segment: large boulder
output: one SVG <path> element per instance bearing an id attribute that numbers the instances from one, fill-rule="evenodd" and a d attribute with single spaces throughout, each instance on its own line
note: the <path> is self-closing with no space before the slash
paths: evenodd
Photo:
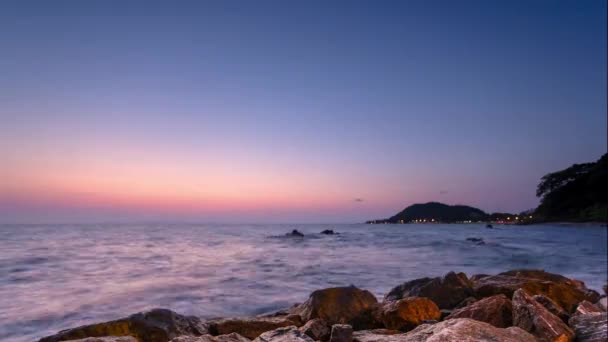
<path id="1" fill-rule="evenodd" d="M 254 339 L 263 333 L 269 331 L 274 330 L 278 328 L 290 326 L 301 326 L 302 322 L 299 315 L 286 315 L 288 316 L 266 317 L 229 318 L 214 320 L 207 322 L 208 326 L 208 330 L 211 335 L 223 335 L 232 333 L 236 333 L 249 339 Z"/>
<path id="2" fill-rule="evenodd" d="M 112 336 L 105 336 L 103 337 L 90 337 L 82 339 L 73 340 L 65 341 L 68 342 L 137 342 L 137 339 L 133 337 L 129 336 L 118 336 L 120 337 Z"/>
<path id="3" fill-rule="evenodd" d="M 315 342 L 310 337 L 300 332 L 296 326 L 288 326 L 269 331 L 262 334 L 255 339 L 254 342 Z"/>
<path id="4" fill-rule="evenodd" d="M 601 313 L 593 313 L 576 315 L 570 319 L 569 323 L 576 333 L 576 342 L 604 342 L 608 341 L 608 333 L 607 312 Z"/>
<path id="5" fill-rule="evenodd" d="M 424 321 L 437 320 L 441 318 L 441 313 L 435 303 L 428 298 L 412 297 L 408 297 L 400 300 L 387 302 L 383 304 L 380 310 L 380 319 L 386 329 L 390 329 L 408 331 L 419 325 Z"/>
<path id="6" fill-rule="evenodd" d="M 370 341 L 381 341 L 385 336 L 398 334 L 400 335 L 404 335 L 402 331 L 397 330 L 383 329 L 374 329 L 370 330 L 362 330 L 353 332 L 353 341 L 357 342 Z"/>
<path id="7" fill-rule="evenodd" d="M 313 339 L 317 341 L 328 341 L 331 333 L 331 328 L 326 322 L 321 319 L 316 318 L 306 322 L 306 324 L 299 328 L 300 332 L 304 333 Z"/>
<path id="8" fill-rule="evenodd" d="M 137 313 L 122 319 L 106 322 L 88 325 L 61 331 L 57 334 L 45 337 L 39 340 L 39 342 L 54 342 L 92 337 L 119 336 L 131 336 L 136 338 L 140 342 L 166 342 L 175 337 L 182 336 L 199 336 L 207 333 L 207 327 L 199 318 L 191 316 L 184 316 L 167 309 L 155 309 L 145 312 Z"/>
<path id="9" fill-rule="evenodd" d="M 553 342 L 556 341 L 573 341 L 574 337 L 574 332 L 559 318 L 547 310 L 544 306 L 537 302 L 523 289 L 519 289 L 514 293 L 512 301 L 513 307 L 513 325 L 533 334 L 539 341 Z"/>
<path id="10" fill-rule="evenodd" d="M 469 318 L 488 323 L 499 328 L 506 328 L 512 326 L 512 305 L 511 300 L 504 295 L 495 295 L 497 296 L 488 297 L 481 300 L 477 301 L 470 305 L 463 308 L 454 310 L 446 319 L 465 318 Z"/>
<path id="11" fill-rule="evenodd" d="M 377 300 L 373 294 L 366 290 L 362 290 L 353 286 L 348 287 L 340 287 L 323 289 L 312 292 L 308 300 L 300 305 L 294 312 L 298 313 L 302 318 L 303 321 L 308 321 L 315 318 L 321 318 L 329 324 L 349 324 L 360 315 L 373 309 L 377 304 Z"/>
<path id="12" fill-rule="evenodd" d="M 533 299 L 542 305 L 550 312 L 561 319 L 564 323 L 568 323 L 570 316 L 560 305 L 556 303 L 550 298 L 544 295 L 533 295 Z"/>
<path id="13" fill-rule="evenodd" d="M 192 336 L 182 336 L 174 338 L 169 342 L 250 342 L 250 340 L 236 333 L 229 334 L 216 336 L 213 336 L 208 334 L 196 337 Z"/>
<path id="14" fill-rule="evenodd" d="M 539 270 L 514 270 L 496 275 L 482 278 L 476 281 L 473 286 L 477 298 L 487 297 L 499 294 L 503 294 L 510 298 L 517 289 L 521 288 L 531 295 L 542 294 L 552 299 L 569 313 L 573 312 L 580 301 L 587 300 L 593 303 L 599 299 L 599 294 L 593 290 L 587 289 L 581 281 L 567 278 L 560 275 L 550 273 Z"/>
<path id="15" fill-rule="evenodd" d="M 426 297 L 432 300 L 441 309 L 451 309 L 455 307 L 464 300 L 473 295 L 472 284 L 464 273 L 460 273 L 448 272 L 444 277 L 430 278 L 422 278 L 406 282 L 390 290 L 383 300 L 388 301 L 393 301 L 408 297 Z"/>

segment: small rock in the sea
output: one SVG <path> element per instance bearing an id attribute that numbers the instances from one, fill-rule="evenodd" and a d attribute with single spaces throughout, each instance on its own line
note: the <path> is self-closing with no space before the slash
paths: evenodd
<path id="1" fill-rule="evenodd" d="M 300 232 L 296 229 L 292 230 L 292 232 L 286 234 L 286 236 L 297 237 L 304 237 L 304 234 Z"/>
<path id="2" fill-rule="evenodd" d="M 253 342 L 313 342 L 315 341 L 308 336 L 300 332 L 296 326 L 288 326 L 265 332 L 256 338 Z"/>
<path id="3" fill-rule="evenodd" d="M 286 316 L 266 317 L 229 318 L 214 320 L 207 322 L 210 335 L 223 335 L 233 333 L 237 333 L 249 339 L 253 339 L 265 332 L 279 328 L 289 326 L 301 326 L 302 323 L 299 315 L 290 315 Z"/>
<path id="4" fill-rule="evenodd" d="M 604 342 L 608 341 L 608 317 L 606 311 L 601 313 L 595 313 L 583 314 L 574 316 L 570 319 L 569 324 L 574 330 L 576 334 L 576 342 Z"/>
<path id="5" fill-rule="evenodd" d="M 414 297 L 409 297 L 395 301 L 386 302 L 382 305 L 381 312 L 381 320 L 385 328 L 390 329 L 408 331 L 428 320 L 439 320 L 441 316 L 441 312 L 435 303 L 428 298 Z"/>
<path id="6" fill-rule="evenodd" d="M 445 319 L 465 318 L 469 318 L 488 323 L 499 328 L 506 328 L 512 326 L 512 312 L 513 310 L 511 300 L 504 295 L 497 295 L 479 300 L 470 305 L 453 311 L 453 313 Z"/>
<path id="7" fill-rule="evenodd" d="M 441 309 L 451 309 L 455 307 L 464 300 L 469 297 L 473 296 L 472 284 L 464 273 L 449 272 L 444 277 L 430 278 L 422 278 L 409 281 L 402 284 L 390 290 L 385 297 L 385 301 L 396 300 L 407 297 L 425 297 L 431 299 Z"/>
<path id="8" fill-rule="evenodd" d="M 330 342 L 352 342 L 353 338 L 353 329 L 350 325 L 344 324 L 334 324 L 331 329 Z"/>
<path id="9" fill-rule="evenodd" d="M 541 294 L 542 295 L 533 295 L 533 299 L 542 305 L 550 312 L 561 319 L 564 323 L 568 323 L 570 316 L 562 307 L 550 298 L 546 296 Z"/>
<path id="10" fill-rule="evenodd" d="M 54 342 L 91 337 L 117 336 L 135 336 L 143 341 L 150 342 L 165 342 L 175 337 L 182 336 L 199 336 L 207 334 L 207 327 L 199 318 L 191 316 L 184 316 L 167 309 L 154 309 L 149 311 L 135 314 L 118 320 L 88 325 L 62 331 L 54 335 L 42 338 L 39 342 Z"/>
<path id="11" fill-rule="evenodd" d="M 592 290 L 586 288 L 582 282 L 567 278 L 557 274 L 548 273 L 541 270 L 514 270 L 482 278 L 474 282 L 475 297 L 480 298 L 487 297 L 499 294 L 504 294 L 508 297 L 512 297 L 514 292 L 520 288 L 524 289 L 530 295 L 543 294 L 550 298 L 558 304 L 569 313 L 573 312 L 578 304 L 583 300 L 587 300 L 593 303 L 599 299 L 599 294 Z"/>
<path id="12" fill-rule="evenodd" d="M 575 313 L 574 311 L 574 315 L 586 314 L 593 313 L 599 313 L 603 312 L 603 310 L 597 306 L 585 300 L 578 304 Z"/>
<path id="13" fill-rule="evenodd" d="M 537 302 L 523 289 L 518 289 L 514 294 L 512 299 L 513 309 L 513 325 L 531 333 L 540 341 L 552 342 L 557 340 L 572 341 L 574 337 L 574 332 L 559 318 L 547 310 L 544 306 Z"/>
<path id="14" fill-rule="evenodd" d="M 307 301 L 303 303 L 298 307 L 294 309 L 294 313 L 300 314 L 304 322 L 315 318 L 319 318 L 330 324 L 347 324 L 359 316 L 365 311 L 371 309 L 377 304 L 377 300 L 373 294 L 366 290 L 362 290 L 353 286 L 345 287 L 328 288 L 312 292 Z"/>
<path id="15" fill-rule="evenodd" d="M 300 331 L 315 340 L 320 341 L 326 341 L 329 339 L 331 332 L 329 325 L 322 319 L 317 318 L 309 321 L 306 324 L 299 328 Z"/>
<path id="16" fill-rule="evenodd" d="M 468 238 L 465 240 L 476 243 L 478 245 L 484 245 L 485 243 L 485 242 L 482 238 L 478 238 L 470 237 L 472 238 Z"/>
<path id="17" fill-rule="evenodd" d="M 323 230 L 320 234 L 329 235 L 334 235 L 338 233 L 335 233 L 333 230 L 329 229 L 325 229 L 327 230 Z"/>

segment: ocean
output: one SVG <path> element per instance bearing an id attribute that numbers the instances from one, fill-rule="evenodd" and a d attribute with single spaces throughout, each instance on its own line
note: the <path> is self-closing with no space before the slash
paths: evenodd
<path id="1" fill-rule="evenodd" d="M 405 281 L 421 277 L 442 275 L 450 271 L 493 274 L 517 268 L 537 268 L 585 281 L 588 287 L 598 290 L 607 282 L 607 228 L 596 226 L 537 225 L 533 226 L 495 226 L 494 230 L 478 224 L 458 225 L 427 224 L 423 225 L 339 225 L 333 224 L 307 225 L 133 224 L 58 224 L 54 225 L 0 225 L 0 341 L 31 341 L 66 328 L 123 317 L 136 312 L 157 307 L 168 308 L 181 313 L 205 318 L 262 314 L 304 301 L 313 290 L 327 287 L 352 285 L 372 291 L 380 300 L 389 289 Z M 294 228 L 305 234 L 304 238 L 284 237 Z M 324 229 L 333 229 L 339 235 L 320 235 Z M 466 238 L 482 238 L 486 244 L 478 244 Z"/>

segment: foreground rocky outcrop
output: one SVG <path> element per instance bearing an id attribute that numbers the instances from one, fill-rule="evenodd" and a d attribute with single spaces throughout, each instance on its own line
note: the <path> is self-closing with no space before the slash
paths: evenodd
<path id="1" fill-rule="evenodd" d="M 329 288 L 312 292 L 305 302 L 271 314 L 253 317 L 225 318 L 203 321 L 195 317 L 184 316 L 165 309 L 156 309 L 112 321 L 87 325 L 62 331 L 54 335 L 42 338 L 40 342 L 70 341 L 85 342 L 220 342 L 323 342 L 464 341 L 493 341 L 497 342 L 532 341 L 584 341 L 608 341 L 605 305 L 598 293 L 586 288 L 583 282 L 538 270 L 516 270 L 493 275 L 476 275 L 470 278 L 463 273 L 451 272 L 442 277 L 410 280 L 392 289 L 380 303 L 371 292 L 353 286 Z"/>
<path id="2" fill-rule="evenodd" d="M 116 336 L 131 336 L 142 342 L 166 342 L 175 337 L 186 335 L 187 336 L 200 336 L 207 333 L 207 326 L 199 318 L 190 316 L 184 316 L 166 309 L 154 309 L 147 312 L 134 314 L 125 318 L 112 321 L 88 325 L 62 331 L 55 335 L 49 336 L 41 339 L 40 342 L 55 342 L 93 337 Z"/>

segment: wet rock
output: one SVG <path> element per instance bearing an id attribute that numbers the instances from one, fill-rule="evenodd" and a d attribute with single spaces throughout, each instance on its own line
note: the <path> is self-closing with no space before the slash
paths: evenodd
<path id="1" fill-rule="evenodd" d="M 385 297 L 385 301 L 389 301 L 396 300 L 408 297 L 426 297 L 430 299 L 441 309 L 451 309 L 467 298 L 473 296 L 472 284 L 464 273 L 460 273 L 448 272 L 444 277 L 430 278 L 422 278 L 406 282 L 390 290 Z"/>
<path id="2" fill-rule="evenodd" d="M 308 336 L 299 331 L 296 326 L 288 326 L 269 331 L 262 334 L 253 341 L 256 342 L 311 342 L 315 341 Z"/>
<path id="3" fill-rule="evenodd" d="M 603 297 L 595 304 L 604 311 L 608 311 L 608 297 Z"/>
<path id="4" fill-rule="evenodd" d="M 485 241 L 481 238 L 476 238 L 472 237 L 465 240 L 472 242 L 473 242 L 478 245 L 485 245 Z"/>
<path id="5" fill-rule="evenodd" d="M 385 328 L 390 329 L 408 331 L 419 325 L 424 321 L 440 319 L 441 314 L 436 304 L 428 298 L 412 297 L 384 303 L 381 309 L 381 320 Z"/>
<path id="6" fill-rule="evenodd" d="M 569 313 L 573 312 L 580 301 L 587 300 L 591 302 L 596 302 L 599 297 L 598 293 L 592 290 L 587 289 L 582 282 L 539 270 L 514 270 L 483 278 L 476 281 L 473 286 L 477 298 L 483 298 L 499 294 L 503 294 L 510 298 L 517 289 L 521 288 L 531 295 L 542 294 L 552 299 Z"/>
<path id="7" fill-rule="evenodd" d="M 604 313 L 593 313 L 577 315 L 570 319 L 569 324 L 574 330 L 576 334 L 576 342 L 603 342 L 608 341 L 608 332 L 607 313 L 603 312 Z"/>
<path id="8" fill-rule="evenodd" d="M 331 229 L 327 229 L 320 232 L 320 234 L 329 235 L 334 235 L 338 233 L 336 233 L 332 230 Z"/>
<path id="9" fill-rule="evenodd" d="M 196 337 L 190 336 L 182 336 L 174 338 L 169 342 L 250 342 L 250 340 L 236 333 L 232 333 L 230 334 L 214 336 L 208 334 Z"/>
<path id="10" fill-rule="evenodd" d="M 600 308 L 593 304 L 585 300 L 584 300 L 577 306 L 576 310 L 573 315 L 587 314 L 592 313 L 600 313 L 604 311 L 600 309 Z"/>
<path id="11" fill-rule="evenodd" d="M 534 335 L 540 341 L 552 342 L 557 340 L 560 341 L 573 341 L 574 333 L 562 320 L 547 310 L 544 306 L 537 302 L 523 289 L 518 289 L 514 294 L 512 299 L 513 309 L 513 324 Z"/>
<path id="12" fill-rule="evenodd" d="M 198 318 L 190 316 L 184 316 L 166 309 L 153 309 L 153 310 L 132 315 L 118 320 L 88 325 L 61 331 L 57 334 L 40 339 L 40 342 L 53 342 L 90 337 L 119 336 L 131 336 L 137 338 L 138 341 L 153 342 L 166 342 L 175 337 L 182 336 L 199 336 L 207 333 L 207 326 Z"/>
<path id="13" fill-rule="evenodd" d="M 68 342 L 137 342 L 137 339 L 133 337 L 129 336 L 122 336 L 118 337 L 114 336 L 106 336 L 104 337 L 90 337 L 82 339 L 73 340 L 65 341 Z"/>
<path id="14" fill-rule="evenodd" d="M 342 324 L 334 324 L 331 329 L 330 342 L 352 342 L 353 338 L 353 329 L 350 325 Z"/>
<path id="15" fill-rule="evenodd" d="M 236 333 L 249 339 L 254 339 L 265 332 L 288 326 L 301 326 L 302 322 L 299 315 L 287 315 L 289 316 L 267 317 L 239 318 L 229 318 L 210 321 L 208 323 L 208 330 L 210 334 L 215 336 Z"/>
<path id="16" fill-rule="evenodd" d="M 331 333 L 331 330 L 329 326 L 326 322 L 321 319 L 316 318 L 309 321 L 306 324 L 299 328 L 300 332 L 304 333 L 313 339 L 319 341 L 328 341 Z"/>
<path id="17" fill-rule="evenodd" d="M 304 237 L 304 234 L 300 232 L 296 229 L 292 230 L 292 232 L 286 234 L 286 236 L 293 237 Z"/>
<path id="18" fill-rule="evenodd" d="M 570 316 L 564 309 L 547 296 L 543 295 L 533 295 L 533 299 L 542 305 L 550 312 L 561 319 L 564 323 L 568 323 Z"/>
<path id="19" fill-rule="evenodd" d="M 373 294 L 366 290 L 362 290 L 352 286 L 348 287 L 343 287 L 329 288 L 315 291 L 310 295 L 308 300 L 300 305 L 294 312 L 298 313 L 302 317 L 303 321 L 308 321 L 315 318 L 321 318 L 329 324 L 347 324 L 359 317 L 361 315 L 373 309 L 377 305 L 377 300 Z"/>
<path id="20" fill-rule="evenodd" d="M 454 310 L 446 319 L 465 318 L 469 318 L 488 323 L 499 328 L 504 328 L 512 326 L 512 312 L 513 310 L 511 300 L 503 295 L 496 295 L 498 296 L 487 297 L 461 309 Z"/>
<path id="21" fill-rule="evenodd" d="M 396 339 L 381 341 L 384 342 L 402 341 L 411 342 L 470 342 L 485 341 L 508 342 L 536 342 L 536 339 L 529 333 L 517 327 L 499 328 L 493 326 L 487 323 L 466 318 L 459 318 L 444 321 L 433 325 L 422 325 L 408 333 L 400 335 L 392 335 L 388 336 Z M 361 342 L 372 342 L 373 340 L 369 339 Z"/>

